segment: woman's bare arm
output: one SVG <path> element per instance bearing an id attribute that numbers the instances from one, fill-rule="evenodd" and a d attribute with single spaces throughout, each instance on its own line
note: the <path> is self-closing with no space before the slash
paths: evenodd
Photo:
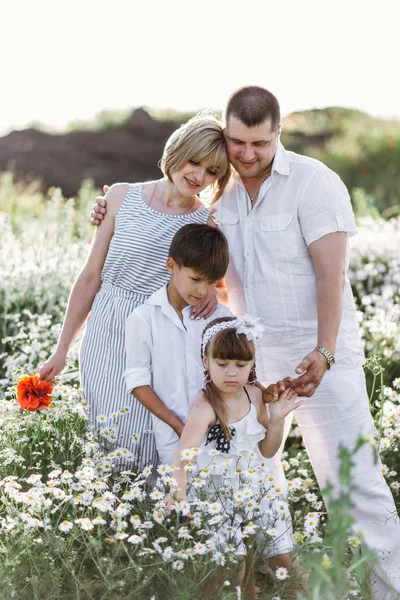
<path id="1" fill-rule="evenodd" d="M 109 209 L 103 221 L 103 227 L 96 229 L 88 258 L 73 287 L 69 299 L 67 309 L 58 343 L 55 351 L 39 370 L 40 378 L 46 380 L 52 380 L 64 367 L 67 354 L 72 343 L 78 334 L 90 311 L 95 296 L 101 285 L 101 273 L 114 230 L 114 222 L 115 216 L 127 193 L 128 184 L 118 184 L 110 188 L 107 194 L 108 205 Z"/>

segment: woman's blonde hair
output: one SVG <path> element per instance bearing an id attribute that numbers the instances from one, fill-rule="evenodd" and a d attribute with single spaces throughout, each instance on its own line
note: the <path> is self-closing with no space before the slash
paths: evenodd
<path id="1" fill-rule="evenodd" d="M 255 347 L 254 342 L 247 339 L 246 335 L 242 333 L 238 334 L 236 327 L 233 326 L 222 330 L 215 334 L 207 343 L 201 357 L 210 356 L 215 359 L 228 360 L 253 361 L 249 377 L 249 383 L 253 383 L 256 381 L 255 358 Z M 212 381 L 204 386 L 203 392 L 208 402 L 212 407 L 227 439 L 231 439 L 232 435 L 228 425 L 228 417 L 226 408 L 220 393 L 213 382 Z M 210 322 L 205 328 L 203 332 L 203 337 L 208 329 L 219 323 L 232 321 L 236 321 L 236 317 L 220 317 Z M 208 375 L 207 370 L 204 374 Z"/>
<path id="2" fill-rule="evenodd" d="M 160 163 L 160 167 L 164 175 L 171 181 L 171 174 L 177 171 L 190 161 L 200 162 L 206 160 L 210 165 L 218 169 L 217 178 L 211 186 L 212 194 L 211 203 L 216 202 L 221 196 L 229 180 L 230 174 L 230 166 L 221 122 L 212 115 L 202 113 L 195 116 L 176 130 L 166 142 Z"/>

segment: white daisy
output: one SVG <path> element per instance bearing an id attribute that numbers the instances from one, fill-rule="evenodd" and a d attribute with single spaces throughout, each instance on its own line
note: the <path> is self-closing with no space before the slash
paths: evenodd
<path id="1" fill-rule="evenodd" d="M 288 578 L 288 571 L 286 568 L 282 567 L 278 567 L 275 572 L 275 574 L 278 580 L 282 581 Z"/>
<path id="2" fill-rule="evenodd" d="M 58 528 L 64 533 L 68 533 L 73 527 L 73 523 L 67 520 L 63 520 L 59 525 Z"/>
<path id="3" fill-rule="evenodd" d="M 88 531 L 93 529 L 95 527 L 94 526 L 90 519 L 86 517 L 84 518 L 80 518 L 75 520 L 75 523 L 79 524 L 83 530 Z"/>

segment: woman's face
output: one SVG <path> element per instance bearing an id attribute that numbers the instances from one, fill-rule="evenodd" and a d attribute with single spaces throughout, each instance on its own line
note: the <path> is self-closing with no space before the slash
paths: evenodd
<path id="1" fill-rule="evenodd" d="M 187 162 L 182 168 L 170 174 L 171 179 L 178 192 L 185 197 L 190 197 L 198 194 L 211 184 L 217 180 L 219 173 L 219 168 L 205 160 L 200 161 L 202 162 L 191 161 Z"/>

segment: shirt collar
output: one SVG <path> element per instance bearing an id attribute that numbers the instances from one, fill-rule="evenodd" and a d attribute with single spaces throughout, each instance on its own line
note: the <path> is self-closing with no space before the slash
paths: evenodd
<path id="1" fill-rule="evenodd" d="M 288 154 L 280 140 L 278 142 L 277 148 L 273 162 L 272 171 L 275 171 L 285 176 L 290 176 L 290 163 L 289 159 Z M 233 169 L 233 177 L 237 182 L 242 183 L 241 178 L 237 171 Z"/>
<path id="2" fill-rule="evenodd" d="M 147 299 L 146 303 L 152 305 L 160 307 L 163 314 L 169 318 L 181 329 L 185 329 L 183 324 L 175 310 L 169 301 L 167 291 L 167 283 L 160 288 L 160 289 L 155 292 Z M 191 314 L 192 306 L 188 306 L 183 308 L 182 312 L 183 314 L 187 313 Z"/>
<path id="3" fill-rule="evenodd" d="M 162 307 L 168 304 L 169 306 L 169 303 L 167 293 L 167 284 L 165 284 L 159 289 L 155 292 L 147 299 L 147 303 L 153 305 Z"/>
<path id="4" fill-rule="evenodd" d="M 288 154 L 280 140 L 279 139 L 272 167 L 272 170 L 277 172 L 282 175 L 289 176 L 290 174 L 290 163 L 289 159 Z"/>

